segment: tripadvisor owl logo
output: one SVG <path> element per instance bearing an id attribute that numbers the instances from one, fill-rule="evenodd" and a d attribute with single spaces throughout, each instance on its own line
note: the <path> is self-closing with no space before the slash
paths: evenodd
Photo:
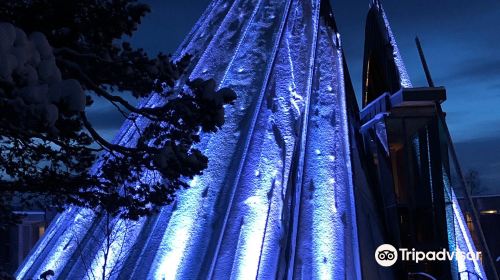
<path id="1" fill-rule="evenodd" d="M 424 261 L 450 261 L 455 260 L 463 262 L 464 261 L 480 262 L 481 258 L 481 252 L 477 251 L 464 251 L 458 248 L 451 252 L 445 249 L 442 249 L 438 251 L 419 251 L 414 248 L 410 249 L 402 248 L 397 249 L 393 246 L 389 244 L 383 244 L 378 247 L 375 252 L 375 259 L 378 264 L 384 267 L 389 267 L 395 264 L 399 259 L 404 262 L 413 262 L 418 263 Z"/>
<path id="2" fill-rule="evenodd" d="M 387 267 L 391 266 L 395 264 L 398 258 L 398 253 L 395 247 L 389 244 L 383 244 L 378 247 L 375 252 L 375 259 L 379 265 L 386 267 Z"/>

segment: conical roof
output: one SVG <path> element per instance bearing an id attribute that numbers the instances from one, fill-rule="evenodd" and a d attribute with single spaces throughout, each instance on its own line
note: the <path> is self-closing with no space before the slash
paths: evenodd
<path id="1" fill-rule="evenodd" d="M 336 29 L 328 1 L 312 0 L 214 0 L 207 9 L 179 49 L 178 56 L 188 53 L 193 55 L 189 78 L 214 79 L 220 87 L 230 87 L 239 95 L 235 105 L 226 108 L 226 121 L 221 131 L 204 138 L 200 146 L 209 157 L 209 165 L 202 175 L 192 180 L 190 189 L 180 192 L 175 203 L 162 209 L 159 214 L 133 223 L 94 216 L 89 210 L 71 208 L 59 215 L 17 274 L 18 278 L 34 277 L 49 269 L 55 271 L 57 277 L 67 279 L 100 278 L 105 263 L 111 279 L 140 279 L 255 278 L 264 279 L 290 277 L 305 279 L 352 275 L 355 279 L 360 277 L 351 156 L 350 122 L 354 114 L 348 113 L 354 99 L 346 89 L 346 75 L 339 34 Z M 136 136 L 136 127 L 127 122 L 115 140 L 126 145 Z M 152 96 L 144 105 L 151 106 L 161 101 L 159 96 Z"/>

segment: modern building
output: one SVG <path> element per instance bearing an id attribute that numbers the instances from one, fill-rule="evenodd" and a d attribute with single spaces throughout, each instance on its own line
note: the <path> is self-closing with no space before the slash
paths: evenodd
<path id="1" fill-rule="evenodd" d="M 223 129 L 214 135 L 204 135 L 201 147 L 210 159 L 208 169 L 190 182 L 191 188 L 180 192 L 176 203 L 165 207 L 156 215 L 134 222 L 117 220 L 91 211 L 72 207 L 58 216 L 16 274 L 19 279 L 35 277 L 50 269 L 61 279 L 334 279 L 498 279 L 471 200 L 467 193 L 440 104 L 446 100 L 446 90 L 431 83 L 425 87 L 412 86 L 384 11 L 379 1 L 372 2 L 367 16 L 362 109 L 358 108 L 342 48 L 342 41 L 327 0 L 214 0 L 181 45 L 176 57 L 189 53 L 193 55 L 192 64 L 185 78 L 214 79 L 220 87 L 230 87 L 239 95 L 235 105 L 227 107 L 227 117 Z M 375 252 L 383 243 L 419 251 L 482 252 L 482 258 L 416 262 L 400 260 L 386 268 L 377 262 Z M 133 144 L 136 127 L 126 122 L 115 140 L 122 144 Z M 167 101 L 154 94 L 143 105 L 150 106 Z"/>
<path id="2" fill-rule="evenodd" d="M 46 229 L 55 215 L 55 213 L 53 213 L 41 210 L 32 210 L 30 211 L 22 211 L 17 213 L 24 215 L 21 223 L 17 225 L 13 225 L 6 229 L 0 230 L 0 271 L 14 272 L 23 262 L 24 259 L 29 255 L 30 251 L 35 245 L 38 240 L 42 237 Z"/>

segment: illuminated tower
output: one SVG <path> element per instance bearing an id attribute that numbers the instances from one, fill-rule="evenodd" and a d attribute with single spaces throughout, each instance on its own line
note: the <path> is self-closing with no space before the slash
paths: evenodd
<path id="1" fill-rule="evenodd" d="M 417 45 L 428 82 L 428 87 L 413 87 L 407 73 L 385 13 L 379 1 L 374 0 L 367 16 L 364 60 L 362 104 L 363 108 L 360 114 L 361 130 L 366 156 L 366 174 L 370 181 L 369 188 L 361 191 L 364 195 L 358 195 L 358 204 L 362 204 L 361 197 L 369 197 L 371 202 L 377 207 L 376 211 L 381 226 L 384 230 L 384 240 L 398 248 L 407 248 L 425 252 L 445 250 L 453 252 L 480 252 L 484 255 L 481 261 L 456 258 L 450 261 L 442 261 L 398 262 L 393 268 L 397 279 L 427 279 L 429 275 L 437 279 L 489 279 L 498 279 L 471 199 L 468 194 L 441 106 L 446 99 L 446 90 L 442 87 L 435 87 L 419 42 L 416 38 Z M 360 236 L 361 256 L 374 252 L 370 248 L 369 236 Z M 369 227 L 358 221 L 360 233 L 368 231 Z M 358 208 L 358 218 L 371 213 L 363 213 L 364 209 Z M 362 266 L 366 272 L 370 271 L 368 259 Z"/>
<path id="2" fill-rule="evenodd" d="M 181 192 L 173 205 L 162 208 L 159 214 L 132 223 L 94 215 L 91 211 L 71 208 L 58 217 L 17 273 L 21 279 L 37 276 L 50 268 L 61 279 L 101 278 L 104 265 L 109 279 L 391 279 L 395 279 L 397 271 L 377 266 L 373 257 L 374 248 L 388 240 L 384 213 L 376 203 L 377 190 L 367 169 L 371 163 L 365 149 L 358 109 L 341 47 L 341 41 L 327 0 L 214 0 L 182 44 L 176 56 L 188 53 L 193 55 L 189 78 L 213 78 L 220 87 L 230 87 L 238 94 L 236 105 L 227 107 L 226 122 L 221 131 L 204 137 L 200 146 L 210 158 L 208 169 L 190 182 L 191 188 Z M 135 126 L 126 122 L 114 141 L 126 144 L 135 136 Z M 153 106 L 161 98 L 155 95 L 143 102 L 147 106 Z M 397 90 L 411 86 L 406 76 L 400 75 L 401 81 L 408 81 L 397 85 Z M 402 60 L 396 55 L 396 70 L 403 71 Z M 379 93 L 374 93 L 362 104 L 366 105 Z"/>

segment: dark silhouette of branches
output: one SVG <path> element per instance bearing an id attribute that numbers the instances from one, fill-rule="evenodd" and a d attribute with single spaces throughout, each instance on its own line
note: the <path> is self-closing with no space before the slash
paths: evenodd
<path id="1" fill-rule="evenodd" d="M 15 222 L 19 217 L 12 213 L 16 208 L 55 208 L 61 210 L 68 204 L 102 210 L 114 216 L 118 215 L 122 218 L 134 219 L 153 213 L 158 207 L 172 202 L 178 189 L 188 187 L 186 180 L 202 173 L 207 166 L 208 158 L 194 146 L 199 142 L 201 133 L 215 133 L 224 123 L 224 106 L 233 102 L 237 95 L 229 89 L 218 89 L 214 81 L 184 79 L 192 57 L 188 54 L 174 62 L 170 56 L 161 53 L 153 57 L 141 49 L 134 48 L 122 38 L 133 34 L 144 16 L 150 11 L 148 6 L 135 0 L 7 0 L 0 3 L 0 201 L 1 227 Z M 91 92 L 111 104 L 132 123 L 134 131 L 126 144 L 109 142 L 97 131 L 89 120 L 86 109 L 94 104 Z M 136 106 L 127 101 L 126 93 L 136 98 L 146 98 L 154 94 L 161 96 L 161 101 L 153 107 Z"/>
<path id="2" fill-rule="evenodd" d="M 128 238 L 137 230 L 137 223 L 133 221 L 120 219 L 113 217 L 106 212 L 98 214 L 100 219 L 96 219 L 99 221 L 96 230 L 91 233 L 90 240 L 86 243 L 98 246 L 96 258 L 90 264 L 88 257 L 82 249 L 82 242 L 77 231 L 72 233 L 72 241 L 77 249 L 76 253 L 80 260 L 86 273 L 86 278 L 91 279 L 114 279 L 124 265 L 127 256 L 130 252 L 127 247 Z"/>

